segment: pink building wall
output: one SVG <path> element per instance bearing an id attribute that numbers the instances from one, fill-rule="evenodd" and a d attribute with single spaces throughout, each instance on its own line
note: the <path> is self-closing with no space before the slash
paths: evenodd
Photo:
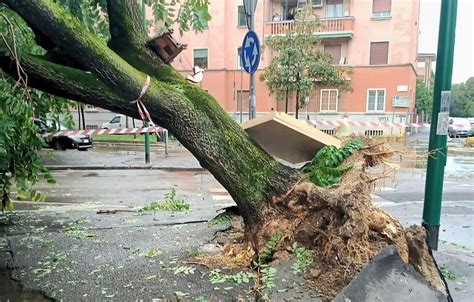
<path id="1" fill-rule="evenodd" d="M 342 48 L 341 55 L 346 58 L 346 64 L 353 68 L 351 83 L 353 89 L 351 93 L 339 92 L 338 112 L 330 114 L 324 113 L 325 118 L 339 118 L 344 114 L 349 114 L 358 119 L 384 118 L 394 112 L 405 112 L 407 122 L 414 110 L 414 99 L 416 83 L 416 67 L 418 32 L 419 0 L 391 0 L 391 18 L 372 20 L 372 0 L 344 0 L 344 13 L 347 17 L 351 37 L 321 40 L 323 44 L 340 43 Z M 247 31 L 247 27 L 238 27 L 238 6 L 242 4 L 242 0 L 220 0 L 211 2 L 210 9 L 212 18 L 207 29 L 200 33 L 186 32 L 181 38 L 176 30 L 174 36 L 178 41 L 189 46 L 173 61 L 173 66 L 186 75 L 190 73 L 193 65 L 193 49 L 208 48 L 208 69 L 204 74 L 204 79 L 200 85 L 203 89 L 208 90 L 229 113 L 236 111 L 236 90 L 248 90 L 248 75 L 244 73 L 241 84 L 241 73 L 238 68 L 237 49 L 241 45 L 243 37 Z M 266 85 L 259 80 L 259 73 L 269 64 L 273 53 L 267 46 L 263 52 L 257 76 L 257 113 L 263 113 L 282 106 L 277 103 L 275 96 L 270 96 Z M 264 39 L 271 33 L 271 18 L 275 12 L 279 10 L 279 1 L 262 0 L 258 1 L 255 19 L 255 30 L 264 45 Z M 385 112 L 366 114 L 367 88 L 386 88 Z M 377 66 L 369 65 L 370 42 L 389 41 L 388 64 Z M 320 94 L 318 89 L 311 97 L 311 102 L 307 109 L 315 116 L 321 115 L 319 108 Z M 410 97 L 410 108 L 392 108 L 392 100 L 393 96 Z M 325 7 L 313 9 L 314 14 L 324 18 Z M 408 86 L 408 91 L 397 91 L 398 86 Z"/>

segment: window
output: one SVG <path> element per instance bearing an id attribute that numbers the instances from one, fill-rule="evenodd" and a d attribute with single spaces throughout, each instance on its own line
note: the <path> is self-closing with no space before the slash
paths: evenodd
<path id="1" fill-rule="evenodd" d="M 334 45 L 324 45 L 324 51 L 329 53 L 330 54 L 332 58 L 332 62 L 334 65 L 338 65 L 340 63 L 341 59 L 341 44 L 338 44 Z"/>
<path id="2" fill-rule="evenodd" d="M 313 7 L 321 7 L 323 4 L 323 0 L 312 0 L 312 3 Z"/>
<path id="3" fill-rule="evenodd" d="M 320 111 L 323 112 L 329 111 L 331 112 L 335 112 L 337 111 L 338 95 L 338 90 L 336 89 L 321 89 L 320 107 Z"/>
<path id="4" fill-rule="evenodd" d="M 368 89 L 367 104 L 367 111 L 370 112 L 383 112 L 385 109 L 385 94 L 386 90 L 384 89 Z"/>
<path id="5" fill-rule="evenodd" d="M 119 123 L 121 119 L 120 116 L 117 116 L 113 118 L 110 122 L 110 124 Z"/>
<path id="6" fill-rule="evenodd" d="M 239 6 L 238 7 L 238 26 L 241 27 L 246 27 L 247 25 L 245 10 L 243 5 Z"/>
<path id="7" fill-rule="evenodd" d="M 237 52 L 237 67 L 238 69 L 242 69 L 241 58 L 241 47 L 238 47 Z"/>
<path id="8" fill-rule="evenodd" d="M 372 14 L 372 18 L 390 18 L 391 14 L 391 0 L 373 0 Z"/>
<path id="9" fill-rule="evenodd" d="M 86 127 L 87 130 L 92 130 L 99 129 L 98 125 L 91 125 L 87 124 Z"/>
<path id="10" fill-rule="evenodd" d="M 336 18 L 343 17 L 343 0 L 327 0 L 326 3 L 326 17 L 329 18 Z"/>
<path id="11" fill-rule="evenodd" d="M 208 69 L 208 49 L 194 49 L 193 54 L 194 62 L 194 66 L 198 66 L 203 69 Z"/>
<path id="12" fill-rule="evenodd" d="M 243 90 L 242 93 L 239 89 L 237 92 L 237 110 L 240 114 L 240 112 L 247 113 L 249 112 L 249 91 L 247 90 Z"/>
<path id="13" fill-rule="evenodd" d="M 370 60 L 369 64 L 372 65 L 379 65 L 388 64 L 388 58 L 389 42 L 371 42 L 370 49 Z"/>

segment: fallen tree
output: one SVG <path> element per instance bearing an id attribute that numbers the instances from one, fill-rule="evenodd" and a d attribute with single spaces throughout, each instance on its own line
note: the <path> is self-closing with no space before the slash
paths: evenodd
<path id="1" fill-rule="evenodd" d="M 229 192 L 236 203 L 245 225 L 244 243 L 258 253 L 279 229 L 282 235 L 275 249 L 283 250 L 295 240 L 317 254 L 314 266 L 320 274 L 313 276 L 330 299 L 376 254 L 387 245 L 394 244 L 404 262 L 411 262 L 434 287 L 444 292 L 445 288 L 425 242 L 424 231 L 420 228 L 405 230 L 397 220 L 372 205 L 370 194 L 373 181 L 364 170 L 390 155 L 383 145 L 367 145 L 364 150 L 349 157 L 352 168 L 344 176 L 340 185 L 323 189 L 305 179 L 300 171 L 281 164 L 255 144 L 208 93 L 189 83 L 176 71 L 165 63 L 146 46 L 147 36 L 138 5 L 134 0 L 108 0 L 107 5 L 111 40 L 107 44 L 85 29 L 79 21 L 52 0 L 0 0 L 4 4 L 23 18 L 35 33 L 38 43 L 48 52 L 43 56 L 30 55 L 26 49 L 18 49 L 19 56 L 5 55 L 0 58 L 0 67 L 14 78 L 20 77 L 18 63 L 27 75 L 29 86 L 63 97 L 139 118 L 136 106 L 132 101 L 137 99 L 149 75 L 151 83 L 142 100 L 155 122 L 169 130 Z"/>

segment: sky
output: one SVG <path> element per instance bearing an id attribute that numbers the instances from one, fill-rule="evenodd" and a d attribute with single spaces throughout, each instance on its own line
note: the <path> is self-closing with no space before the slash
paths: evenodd
<path id="1" fill-rule="evenodd" d="M 455 47 L 454 57 L 453 74 L 452 83 L 459 83 L 464 82 L 470 77 L 474 76 L 474 23 L 473 19 L 474 15 L 474 0 L 458 0 L 458 5 Z M 420 23 L 419 28 L 420 30 L 418 52 L 427 53 L 437 53 L 437 46 L 440 12 L 441 0 L 420 0 Z"/>

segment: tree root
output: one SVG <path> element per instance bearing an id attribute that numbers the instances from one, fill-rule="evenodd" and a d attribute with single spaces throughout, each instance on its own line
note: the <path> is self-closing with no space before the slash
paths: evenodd
<path id="1" fill-rule="evenodd" d="M 257 225 L 246 225 L 241 248 L 228 248 L 221 262 L 246 264 L 241 262 L 243 253 L 249 257 L 253 253 L 244 253 L 249 247 L 257 254 L 267 248 L 266 244 L 279 229 L 283 230 L 284 234 L 274 249 L 272 261 L 284 254 L 288 254 L 288 248 L 295 242 L 311 251 L 315 260 L 305 274 L 314 290 L 322 294 L 325 300 L 331 300 L 352 280 L 371 259 L 388 245 L 394 245 L 403 261 L 412 264 L 421 275 L 435 288 L 446 294 L 447 289 L 428 248 L 425 231 L 422 227 L 416 226 L 404 230 L 400 222 L 374 205 L 370 194 L 373 188 L 372 178 L 366 173 L 366 168 L 383 162 L 394 153 L 384 144 L 369 143 L 365 144 L 372 147 L 350 157 L 345 164 L 354 167 L 345 174 L 340 184 L 329 188 L 321 188 L 303 179 L 298 182 L 284 195 L 275 197 L 264 207 L 261 222 Z"/>
<path id="2" fill-rule="evenodd" d="M 274 197 L 266 210 L 263 223 L 254 227 L 246 225 L 246 238 L 256 252 L 261 250 L 277 229 L 285 229 L 285 235 L 275 251 L 284 250 L 295 241 L 313 252 L 315 261 L 307 274 L 313 287 L 327 299 L 331 299 L 356 276 L 367 262 L 388 245 L 394 245 L 405 263 L 410 262 L 417 270 L 434 288 L 446 293 L 446 287 L 431 256 L 426 240 L 425 230 L 417 225 L 405 230 L 398 220 L 373 205 L 370 194 L 373 188 L 372 178 L 365 172 L 366 168 L 381 163 L 394 154 L 386 144 L 375 144 L 368 142 L 369 148 L 352 156 L 345 163 L 353 166 L 344 176 L 341 184 L 328 188 L 320 188 L 307 181 L 300 181 L 286 194 L 280 197 Z"/>

